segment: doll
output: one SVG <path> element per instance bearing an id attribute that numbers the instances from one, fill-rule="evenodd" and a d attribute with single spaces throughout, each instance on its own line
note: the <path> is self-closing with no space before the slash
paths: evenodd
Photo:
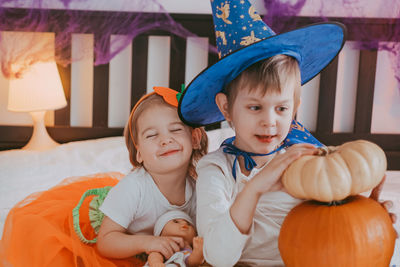
<path id="1" fill-rule="evenodd" d="M 184 246 L 181 251 L 174 253 L 169 259 L 165 260 L 161 253 L 157 252 L 151 252 L 148 257 L 148 261 L 146 265 L 152 267 L 175 266 L 178 264 L 182 267 L 186 266 L 191 267 L 195 267 L 199 266 L 204 262 L 203 251 L 203 239 L 197 236 L 197 233 L 192 219 L 184 212 L 180 210 L 170 210 L 159 217 L 155 224 L 154 231 L 154 236 L 171 237 L 179 237 L 183 238 Z"/>

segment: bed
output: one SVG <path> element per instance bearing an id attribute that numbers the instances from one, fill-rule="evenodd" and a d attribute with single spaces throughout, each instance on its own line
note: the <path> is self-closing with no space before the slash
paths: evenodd
<path id="1" fill-rule="evenodd" d="M 32 193 L 48 189 L 69 177 L 106 172 L 120 172 L 124 174 L 130 171 L 131 167 L 122 135 L 123 127 L 130 110 L 142 94 L 153 85 L 167 86 L 178 89 L 182 83 L 188 84 L 195 75 L 205 67 L 217 61 L 216 54 L 208 50 L 215 42 L 211 15 L 172 14 L 173 18 L 198 37 L 184 39 L 164 31 L 152 30 L 137 36 L 128 47 L 108 63 L 94 66 L 89 70 L 78 61 L 66 66 L 59 66 L 68 103 L 67 107 L 54 113 L 54 123 L 47 127 L 49 134 L 62 145 L 52 150 L 41 152 L 19 150 L 28 140 L 32 131 L 32 127 L 16 123 L 0 123 L 0 215 L 0 232 L 8 212 L 16 203 Z M 377 110 L 382 107 L 382 103 L 376 100 L 377 88 L 385 85 L 386 79 L 381 68 L 388 68 L 382 62 L 382 54 L 376 50 L 356 50 L 351 44 L 361 38 L 355 30 L 361 25 L 368 31 L 373 29 L 383 34 L 373 37 L 383 41 L 400 41 L 386 34 L 397 21 L 390 19 L 330 18 L 347 24 L 348 30 L 348 41 L 340 55 L 319 75 L 307 85 L 298 118 L 320 141 L 327 145 L 338 145 L 344 142 L 359 139 L 369 140 L 379 145 L 385 151 L 388 161 L 387 180 L 380 198 L 394 201 L 394 212 L 400 215 L 400 130 L 395 126 L 391 133 L 379 130 L 382 120 Z M 224 139 L 232 135 L 232 131 L 225 123 L 206 126 L 210 140 L 210 151 L 215 150 Z M 94 75 L 90 85 L 82 89 L 79 84 L 81 78 L 78 74 L 82 67 Z M 323 20 L 316 17 L 301 17 L 293 28 Z M 160 64 L 164 64 L 164 72 L 154 75 L 160 69 L 155 68 L 154 57 L 162 58 L 167 51 L 168 56 Z M 84 90 L 92 90 L 92 96 L 83 103 L 75 93 Z M 400 249 L 398 240 L 395 252 L 391 264 L 400 265 Z M 102 18 L 102 11 L 86 11 L 83 15 L 95 18 Z M 26 11 L 22 9 L 8 13 L 10 22 L 18 14 Z M 118 68 L 119 64 L 130 67 L 121 73 Z M 400 125 L 400 117 L 395 116 L 390 118 Z M 85 36 L 95 34 L 95 30 L 84 32 Z M 399 87 L 395 85 L 393 91 L 399 96 Z M 1 30 L 6 31 L 16 30 L 10 26 Z M 400 234 L 400 219 L 395 226 Z M 51 26 L 43 31 L 53 32 Z M 122 100 L 126 106 L 119 105 Z M 86 107 L 79 110 L 79 105 Z"/>

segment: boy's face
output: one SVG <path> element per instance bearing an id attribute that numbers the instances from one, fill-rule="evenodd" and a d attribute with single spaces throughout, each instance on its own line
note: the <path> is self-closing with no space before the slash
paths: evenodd
<path id="1" fill-rule="evenodd" d="M 192 136 L 190 128 L 184 125 L 179 118 L 177 112 L 176 108 L 163 105 L 156 105 L 153 107 L 149 108 L 142 113 L 137 122 L 138 136 L 138 147 L 137 158 L 138 162 L 142 162 L 146 169 L 151 173 L 167 173 L 176 169 L 187 168 L 192 154 Z"/>
<path id="2" fill-rule="evenodd" d="M 192 244 L 192 239 L 196 236 L 196 232 L 193 226 L 185 220 L 183 219 L 172 219 L 165 225 L 161 233 L 161 236 L 174 236 L 181 237 L 190 244 Z"/>
<path id="3" fill-rule="evenodd" d="M 286 137 L 289 131 L 294 111 L 294 87 L 283 88 L 282 93 L 270 91 L 263 95 L 262 90 L 253 90 L 251 91 L 246 88 L 239 90 L 232 107 L 224 112 L 221 110 L 225 117 L 233 126 L 236 134 L 235 145 L 242 150 L 249 152 L 265 154 L 270 152 L 277 148 Z"/>

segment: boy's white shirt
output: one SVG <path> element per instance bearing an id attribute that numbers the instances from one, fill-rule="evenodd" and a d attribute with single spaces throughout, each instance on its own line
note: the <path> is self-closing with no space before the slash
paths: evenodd
<path id="1" fill-rule="evenodd" d="M 243 189 L 245 183 L 257 174 L 262 168 L 254 168 L 247 177 L 241 173 L 239 164 L 235 164 L 237 177 L 235 182 L 232 173 L 232 167 L 235 156 L 223 152 L 222 148 L 203 157 L 199 162 L 197 166 L 198 179 L 196 184 L 197 204 L 197 228 L 199 235 L 204 238 L 204 256 L 206 261 L 214 266 L 232 266 L 239 263 L 251 266 L 284 266 L 278 248 L 278 238 L 281 225 L 286 215 L 300 200 L 294 198 L 282 191 L 270 192 L 263 194 L 257 205 L 252 226 L 249 235 L 244 235 L 238 230 L 230 215 L 230 208 L 239 192 Z"/>
<path id="2" fill-rule="evenodd" d="M 188 177 L 186 181 L 185 196 L 185 202 L 182 206 L 172 205 L 169 202 L 160 191 L 149 173 L 143 168 L 139 168 L 132 171 L 126 176 L 115 186 L 111 189 L 100 208 L 101 211 L 112 220 L 128 230 L 132 234 L 144 234 L 153 235 L 153 230 L 156 220 L 163 214 L 169 210 L 176 209 L 184 211 L 195 221 L 196 203 L 195 182 L 192 178 Z"/>

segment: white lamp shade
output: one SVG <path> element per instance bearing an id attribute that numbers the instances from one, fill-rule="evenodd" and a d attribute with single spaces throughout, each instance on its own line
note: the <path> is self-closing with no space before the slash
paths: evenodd
<path id="1" fill-rule="evenodd" d="M 34 64 L 20 79 L 14 79 L 10 80 L 8 106 L 8 110 L 12 111 L 27 112 L 34 111 L 55 110 L 66 106 L 67 104 L 59 73 L 55 62 L 42 62 Z"/>

